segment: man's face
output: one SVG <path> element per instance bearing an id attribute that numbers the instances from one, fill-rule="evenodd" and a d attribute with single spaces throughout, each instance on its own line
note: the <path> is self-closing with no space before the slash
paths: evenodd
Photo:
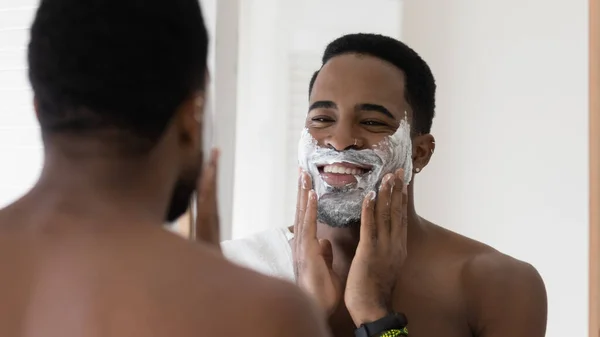
<path id="1" fill-rule="evenodd" d="M 347 227 L 359 224 L 363 199 L 369 191 L 377 191 L 384 175 L 403 167 L 405 171 L 405 183 L 409 183 L 412 176 L 412 147 L 410 133 L 411 111 L 404 97 L 404 73 L 393 65 L 374 57 L 347 53 L 333 58 L 321 69 L 311 92 L 309 112 L 299 145 L 299 159 L 301 167 L 311 174 L 315 191 L 319 199 L 318 208 L 319 221 L 334 227 Z"/>

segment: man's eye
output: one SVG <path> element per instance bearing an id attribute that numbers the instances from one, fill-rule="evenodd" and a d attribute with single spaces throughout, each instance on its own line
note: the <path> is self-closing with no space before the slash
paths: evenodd
<path id="1" fill-rule="evenodd" d="M 315 117 L 311 119 L 311 121 L 316 122 L 324 123 L 331 122 L 333 121 L 329 118 L 323 117 Z"/>
<path id="2" fill-rule="evenodd" d="M 363 125 L 372 126 L 386 126 L 387 124 L 377 121 L 363 121 L 362 123 Z"/>

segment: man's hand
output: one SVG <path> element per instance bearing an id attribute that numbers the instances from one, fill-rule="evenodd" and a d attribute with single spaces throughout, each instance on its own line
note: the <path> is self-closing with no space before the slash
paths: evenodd
<path id="1" fill-rule="evenodd" d="M 201 241 L 213 245 L 216 249 L 220 250 L 220 233 L 217 198 L 217 176 L 218 162 L 219 152 L 215 148 L 211 153 L 210 159 L 202 171 L 201 176 L 198 180 L 197 193 L 198 193 L 196 202 L 197 216 L 195 223 L 195 236 L 194 240 Z"/>
<path id="2" fill-rule="evenodd" d="M 392 310 L 391 305 L 392 293 L 397 280 L 399 271 L 407 256 L 407 190 L 403 180 L 404 172 L 401 168 L 394 174 L 389 174 L 384 177 L 376 201 L 374 192 L 369 193 L 363 202 L 361 220 L 360 239 L 358 247 L 350 268 L 344 297 L 347 308 L 356 326 L 374 321 L 383 317 Z"/>
<path id="3" fill-rule="evenodd" d="M 308 173 L 302 172 L 299 181 L 293 245 L 294 267 L 297 284 L 311 296 L 320 306 L 329 317 L 337 307 L 341 299 L 341 283 L 339 278 L 332 270 L 333 255 L 331 243 L 327 240 L 317 240 L 317 196 L 312 187 L 312 182 Z"/>

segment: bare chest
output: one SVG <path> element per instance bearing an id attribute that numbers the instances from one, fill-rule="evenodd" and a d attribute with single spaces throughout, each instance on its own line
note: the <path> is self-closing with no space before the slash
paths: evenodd
<path id="1" fill-rule="evenodd" d="M 434 268 L 413 268 L 409 265 L 404 268 L 393 295 L 393 302 L 394 311 L 404 313 L 408 319 L 409 336 L 414 337 L 474 337 L 469 325 L 467 311 L 459 280 L 459 272 L 455 266 L 443 266 L 439 265 Z M 341 307 L 333 316 L 330 323 L 334 336 L 338 337 L 347 336 L 353 336 L 355 327 L 345 307 Z"/>
<path id="2" fill-rule="evenodd" d="M 434 336 L 461 337 L 471 337 L 472 333 L 468 321 L 468 315 L 460 279 L 460 273 L 461 269 L 459 264 L 446 264 L 441 263 L 432 265 L 428 268 L 418 267 L 413 264 L 408 265 L 404 268 L 395 290 L 393 302 L 395 310 L 405 313 L 409 321 L 409 329 L 411 336 L 424 337 Z"/>

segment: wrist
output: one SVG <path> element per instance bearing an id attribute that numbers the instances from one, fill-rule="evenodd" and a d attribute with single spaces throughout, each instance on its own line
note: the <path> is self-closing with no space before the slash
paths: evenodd
<path id="1" fill-rule="evenodd" d="M 391 313 L 375 321 L 363 324 L 355 330 L 355 337 L 389 337 L 408 336 L 408 331 L 407 327 L 408 323 L 406 316 L 400 313 Z"/>
<path id="2" fill-rule="evenodd" d="M 364 324 L 372 323 L 386 316 L 390 315 L 391 311 L 387 308 L 380 306 L 379 307 L 365 308 L 354 310 L 349 310 L 350 315 L 354 323 L 357 328 Z"/>

